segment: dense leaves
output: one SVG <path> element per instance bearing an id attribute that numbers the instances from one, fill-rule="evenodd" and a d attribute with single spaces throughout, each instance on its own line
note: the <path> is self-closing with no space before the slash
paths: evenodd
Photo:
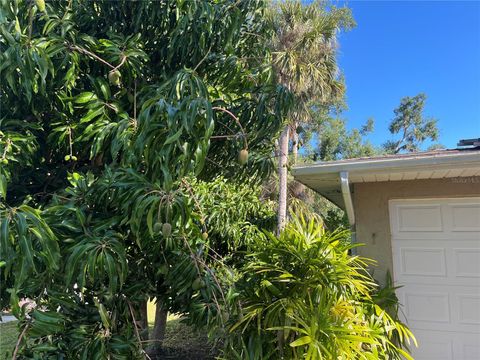
<path id="1" fill-rule="evenodd" d="M 379 153 L 379 149 L 375 148 L 368 140 L 365 140 L 366 135 L 373 131 L 373 119 L 369 119 L 365 125 L 360 130 L 356 129 L 348 130 L 347 131 L 345 121 L 341 119 L 335 119 L 328 117 L 324 118 L 318 116 L 320 120 L 315 124 L 314 128 L 317 133 L 317 140 L 318 144 L 312 152 L 312 156 L 313 160 L 327 161 L 363 157 L 373 156 Z"/>
<path id="2" fill-rule="evenodd" d="M 288 359 L 394 359 L 411 358 L 401 347 L 413 340 L 411 332 L 401 323 L 393 318 L 377 304 L 382 297 L 380 292 L 375 292 L 375 302 L 371 295 L 376 286 L 366 270 L 369 260 L 349 255 L 352 246 L 347 239 L 349 232 L 326 233 L 320 223 L 313 218 L 308 221 L 301 217 L 296 217 L 279 237 L 268 235 L 266 242 L 262 239 L 253 246 L 254 252 L 248 255 L 249 261 L 243 269 L 243 276 L 237 283 L 237 294 L 239 321 L 230 329 L 233 333 L 225 353 L 227 359 L 277 359 L 279 353 Z"/>
<path id="3" fill-rule="evenodd" d="M 289 92 L 275 83 L 265 38 L 269 31 L 263 18 L 266 5 L 260 1 L 102 1 L 38 2 L 17 0 L 0 2 L 0 199 L 1 307 L 10 303 L 21 325 L 20 355 L 26 358 L 134 358 L 143 356 L 137 325 L 145 300 L 155 297 L 168 310 L 188 314 L 197 325 L 221 321 L 220 257 L 259 232 L 255 224 L 269 224 L 272 209 L 260 203 L 252 186 L 272 171 L 273 140 L 281 125 L 282 112 L 291 104 Z M 38 304 L 34 312 L 17 306 L 19 298 L 28 297 Z M 248 161 L 238 162 L 239 152 L 249 149 Z"/>
<path id="4" fill-rule="evenodd" d="M 395 351 L 388 331 L 410 334 L 372 305 L 368 294 L 373 287 L 360 259 L 348 256 L 348 246 L 336 241 L 344 235 L 327 238 L 313 222 L 304 229 L 297 224 L 277 239 L 270 232 L 274 226 L 273 204 L 260 200 L 260 182 L 271 173 L 274 141 L 292 104 L 291 88 L 278 85 L 274 70 L 280 68 L 283 60 L 269 51 L 272 27 L 266 20 L 265 3 L 256 0 L 88 1 L 57 2 L 0 0 L 0 78 L 0 145 L 0 298 L 2 308 L 9 305 L 19 319 L 20 335 L 14 357 L 26 359 L 144 359 L 145 316 L 142 310 L 147 299 L 154 299 L 167 311 L 183 314 L 188 323 L 208 328 L 210 334 L 226 341 L 226 354 L 255 359 L 278 358 L 277 333 L 282 332 L 280 353 L 288 357 L 345 354 L 360 342 L 367 344 L 366 354 L 383 354 L 378 342 Z M 19 299 L 29 297 L 34 305 L 19 307 Z M 319 322 L 312 333 L 306 319 Z M 335 343 L 319 329 L 339 337 Z M 295 311 L 285 312 L 284 304 L 292 303 Z M 332 37 L 336 27 L 328 22 L 327 29 Z M 339 83 L 335 80 L 331 92 L 336 93 Z M 357 347 L 354 356 L 363 357 Z"/>

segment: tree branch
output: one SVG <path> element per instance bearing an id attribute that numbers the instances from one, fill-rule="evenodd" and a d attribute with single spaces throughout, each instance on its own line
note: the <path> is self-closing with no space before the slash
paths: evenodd
<path id="1" fill-rule="evenodd" d="M 127 299 L 128 308 L 129 306 L 130 313 L 132 317 L 136 336 L 141 347 L 142 340 L 138 331 L 137 324 L 134 314 L 133 309 L 131 304 Z M 151 357 L 142 349 L 142 351 L 149 360 L 151 360 Z"/>
<path id="2" fill-rule="evenodd" d="M 248 144 L 247 140 L 246 133 L 237 116 L 236 116 L 230 111 L 224 108 L 220 107 L 212 107 L 212 110 L 217 110 L 222 111 L 226 113 L 232 117 L 236 122 L 240 128 L 241 129 L 244 140 L 244 145 L 246 150 L 248 150 Z"/>
<path id="3" fill-rule="evenodd" d="M 97 55 L 87 50 L 82 48 L 75 45 L 71 46 L 67 46 L 72 50 L 77 51 L 81 53 L 85 54 L 99 61 L 108 66 L 113 70 L 115 70 L 118 68 L 101 58 Z"/>
<path id="4" fill-rule="evenodd" d="M 25 326 L 18 339 L 12 356 L 12 360 L 16 360 L 18 352 L 22 338 L 24 337 L 27 330 L 29 326 L 28 322 Z"/>

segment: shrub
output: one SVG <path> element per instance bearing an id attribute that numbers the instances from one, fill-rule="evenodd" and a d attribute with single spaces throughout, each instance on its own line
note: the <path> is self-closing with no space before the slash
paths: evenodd
<path id="1" fill-rule="evenodd" d="M 313 218 L 307 221 L 301 215 L 292 221 L 279 237 L 267 233 L 267 239 L 260 239 L 254 245 L 253 253 L 248 254 L 240 279 L 236 285 L 236 296 L 232 297 L 237 308 L 237 321 L 231 327 L 225 344 L 224 357 L 230 359 L 364 359 L 412 359 L 402 347 L 415 339 L 407 327 L 394 319 L 374 301 L 371 295 L 376 290 L 376 284 L 365 269 L 371 260 L 348 254 L 353 246 L 344 240 L 350 236 L 348 231 L 325 232 L 318 219 Z"/>

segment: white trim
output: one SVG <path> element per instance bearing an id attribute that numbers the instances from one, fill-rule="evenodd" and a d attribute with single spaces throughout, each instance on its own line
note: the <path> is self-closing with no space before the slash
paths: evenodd
<path id="1" fill-rule="evenodd" d="M 474 151 L 462 153 L 422 156 L 423 155 L 416 156 L 392 158 L 368 159 L 358 159 L 336 162 L 330 162 L 316 164 L 305 166 L 298 166 L 293 168 L 293 176 L 315 175 L 319 174 L 336 173 L 343 171 L 356 172 L 380 170 L 399 171 L 412 171 L 417 167 L 424 170 L 428 167 L 446 169 L 464 168 L 470 166 L 480 166 L 480 151 Z"/>

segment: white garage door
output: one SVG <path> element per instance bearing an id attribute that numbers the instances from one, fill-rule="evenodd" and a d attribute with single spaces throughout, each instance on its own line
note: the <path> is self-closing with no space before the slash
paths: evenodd
<path id="1" fill-rule="evenodd" d="M 480 198 L 464 198 L 460 199 L 406 200 L 390 200 L 390 214 L 395 284 L 402 286 L 397 292 L 406 321 L 415 334 L 419 344 L 418 349 L 414 349 L 412 355 L 416 360 L 480 360 Z"/>

